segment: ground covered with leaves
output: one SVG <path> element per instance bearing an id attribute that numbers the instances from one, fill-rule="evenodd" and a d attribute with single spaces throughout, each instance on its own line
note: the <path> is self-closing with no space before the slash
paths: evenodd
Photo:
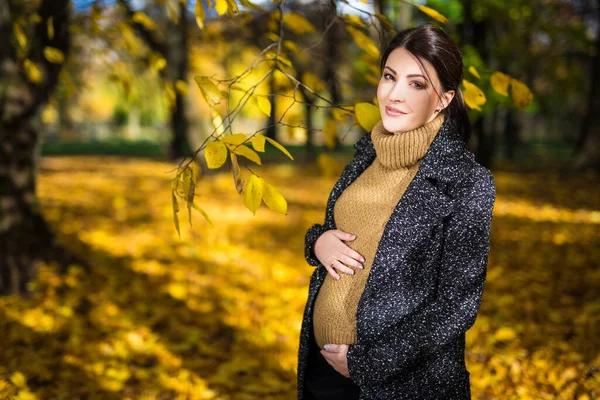
<path id="1" fill-rule="evenodd" d="M 39 190 L 43 211 L 63 242 L 90 262 L 90 271 L 73 265 L 63 277 L 51 265 L 40 268 L 29 298 L 0 297 L 0 399 L 294 399 L 296 395 L 296 365 L 299 331 L 312 268 L 303 259 L 303 240 L 306 229 L 314 222 L 322 221 L 325 203 L 335 178 L 321 178 L 313 167 L 283 165 L 252 168 L 282 192 L 289 206 L 287 215 L 278 214 L 262 206 L 254 216 L 245 208 L 229 174 L 217 174 L 199 182 L 196 201 L 211 216 L 212 226 L 194 211 L 191 228 L 182 218 L 180 240 L 174 228 L 171 209 L 170 182 L 174 175 L 173 164 L 122 158 L 78 157 L 43 158 L 40 167 Z M 474 399 L 592 399 L 600 397 L 600 300 L 596 294 L 600 283 L 600 189 L 597 175 L 562 176 L 556 173 L 519 174 L 494 171 L 497 188 L 487 280 L 482 307 L 475 325 L 467 334 L 467 361 Z"/>

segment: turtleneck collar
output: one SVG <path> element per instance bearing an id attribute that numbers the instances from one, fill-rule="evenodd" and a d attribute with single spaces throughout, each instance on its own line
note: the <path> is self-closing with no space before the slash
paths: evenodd
<path id="1" fill-rule="evenodd" d="M 379 121 L 374 127 L 371 133 L 371 137 L 376 153 L 377 160 L 386 167 L 393 169 L 406 168 L 414 164 L 424 157 L 445 119 L 444 114 L 438 114 L 433 120 L 418 128 L 401 133 L 391 133 L 384 128 L 382 121 Z"/>

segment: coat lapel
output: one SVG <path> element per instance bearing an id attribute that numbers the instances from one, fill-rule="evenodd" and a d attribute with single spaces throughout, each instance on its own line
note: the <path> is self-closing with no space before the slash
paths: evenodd
<path id="1" fill-rule="evenodd" d="M 397 214 L 401 209 L 406 198 L 413 198 L 419 205 L 435 214 L 442 216 L 448 215 L 454 205 L 454 201 L 447 193 L 451 185 L 462 178 L 468 169 L 468 165 L 472 160 L 473 156 L 462 140 L 454 130 L 448 118 L 446 118 L 424 157 L 419 169 L 395 208 L 392 215 Z M 361 154 L 362 160 L 358 160 L 349 172 L 349 176 L 345 181 L 347 187 L 372 163 L 376 156 L 370 133 L 361 138 L 354 146 Z"/>
<path id="2" fill-rule="evenodd" d="M 411 258 L 406 254 L 421 252 L 422 246 L 428 245 L 435 226 L 440 224 L 441 220 L 451 214 L 457 203 L 452 194 L 452 188 L 456 182 L 460 180 L 468 170 L 470 162 L 473 156 L 462 140 L 455 132 L 446 119 L 425 155 L 423 160 L 415 176 L 400 199 L 387 222 L 376 252 L 365 288 L 359 301 L 357 313 L 357 321 L 364 320 L 358 316 L 363 310 L 362 305 L 364 298 L 376 294 L 371 292 L 377 285 L 372 282 L 379 279 L 379 275 L 385 276 L 386 270 L 399 267 L 398 260 Z M 374 159 L 375 152 L 369 136 L 366 140 L 357 142 L 358 148 L 362 148 L 366 157 Z M 361 324 L 357 322 L 359 337 L 367 338 L 368 333 Z M 407 296 L 400 295 L 392 297 L 399 301 Z M 358 164 L 369 166 L 371 162 Z M 359 175 L 363 171 L 357 171 Z"/>

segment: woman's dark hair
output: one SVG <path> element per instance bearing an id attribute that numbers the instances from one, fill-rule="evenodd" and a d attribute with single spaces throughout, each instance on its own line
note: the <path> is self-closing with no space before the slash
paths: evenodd
<path id="1" fill-rule="evenodd" d="M 444 92 L 454 90 L 455 94 L 451 102 L 442 112 L 455 126 L 464 141 L 467 142 L 471 134 L 471 126 L 460 85 L 463 79 L 463 67 L 462 56 L 459 49 L 449 36 L 440 28 L 430 24 L 425 24 L 404 30 L 394 36 L 381 56 L 381 64 L 380 68 L 382 74 L 388 57 L 394 49 L 403 48 L 417 57 L 426 72 L 422 59 L 427 60 L 435 68 Z M 441 99 L 441 93 L 437 93 L 437 88 L 433 88 Z"/>

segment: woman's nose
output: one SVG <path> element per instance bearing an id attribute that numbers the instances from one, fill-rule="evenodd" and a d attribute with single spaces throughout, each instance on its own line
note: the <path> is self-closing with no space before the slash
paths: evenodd
<path id="1" fill-rule="evenodd" d="M 388 94 L 388 97 L 390 101 L 395 102 L 401 102 L 405 100 L 405 95 L 400 86 L 400 85 L 397 84 L 393 86 Z"/>

